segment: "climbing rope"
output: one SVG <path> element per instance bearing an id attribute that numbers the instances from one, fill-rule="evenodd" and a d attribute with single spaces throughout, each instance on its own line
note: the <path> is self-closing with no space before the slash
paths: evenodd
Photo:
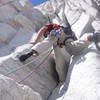
<path id="1" fill-rule="evenodd" d="M 28 65 L 36 61 L 39 57 L 44 55 L 45 54 L 49 52 L 49 50 L 45 51 L 47 52 L 44 52 L 33 60 L 28 63 L 27 63 L 19 68 L 15 69 L 10 72 L 9 72 L 6 74 L 4 75 L 7 76 L 14 73 L 14 72 L 18 71 L 22 69 Z"/>
<path id="2" fill-rule="evenodd" d="M 24 81 L 30 77 L 34 71 L 35 70 L 41 66 L 47 59 L 50 55 L 52 53 L 53 49 L 51 49 L 49 53 L 43 60 L 44 61 L 40 61 L 42 62 L 34 68 L 32 70 L 28 75 L 18 82 L 19 83 L 23 82 Z"/>

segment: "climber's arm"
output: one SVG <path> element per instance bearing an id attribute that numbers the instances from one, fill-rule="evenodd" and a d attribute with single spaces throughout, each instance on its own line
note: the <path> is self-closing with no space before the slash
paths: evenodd
<path id="1" fill-rule="evenodd" d="M 48 28 L 44 27 L 39 31 L 37 38 L 36 37 L 35 41 L 31 42 L 31 44 L 35 45 L 41 38 L 44 32 L 45 33 L 47 29 Z"/>

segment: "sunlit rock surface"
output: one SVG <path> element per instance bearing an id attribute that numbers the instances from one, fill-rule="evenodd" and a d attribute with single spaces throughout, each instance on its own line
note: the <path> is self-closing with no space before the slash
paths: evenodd
<path id="1" fill-rule="evenodd" d="M 32 89 L 28 92 L 30 98 L 26 95 L 25 99 L 21 99 L 24 100 L 29 100 L 33 99 L 33 97 L 34 91 L 39 93 L 40 94 L 38 97 L 36 92 L 36 100 L 41 100 L 41 96 L 43 100 L 77 100 L 98 100 L 100 99 L 99 92 L 100 92 L 99 85 L 100 81 L 99 76 L 99 69 L 100 63 L 99 64 L 100 55 L 99 57 L 100 54 L 96 48 L 94 43 L 84 50 L 78 55 L 71 58 L 70 64 L 65 83 L 60 83 L 57 87 L 57 80 L 58 80 L 56 71 L 55 70 L 54 53 L 52 53 L 46 61 L 40 67 L 36 68 L 34 68 L 40 64 L 43 60 L 48 55 L 49 51 L 45 52 L 41 57 L 37 58 L 37 60 L 36 61 L 34 57 L 29 58 L 25 63 L 22 63 L 18 61 L 18 56 L 25 53 L 29 52 L 32 46 L 31 44 L 28 44 L 31 40 L 35 38 L 37 34 L 37 31 L 47 22 L 53 21 L 54 23 L 58 23 L 65 26 L 67 25 L 67 18 L 72 28 L 72 29 L 75 33 L 78 39 L 79 38 L 83 35 L 83 34 L 88 33 L 88 34 L 94 32 L 92 31 L 96 31 L 100 30 L 100 11 L 99 13 L 100 8 L 100 4 L 99 0 L 50 0 L 47 2 L 43 4 L 36 7 L 34 7 L 30 4 L 28 0 L 1 0 L 0 3 L 0 58 L 0 68 L 1 80 L 0 78 L 1 83 L 0 85 L 3 85 L 2 80 L 6 81 L 10 84 L 6 86 L 11 86 L 12 83 L 9 83 L 9 79 L 4 76 L 7 76 L 15 80 L 14 83 L 14 90 L 16 90 L 16 86 L 20 86 L 15 83 L 20 81 L 32 71 L 33 71 L 33 73 L 30 77 L 20 83 L 30 86 L 29 87 Z M 3 95 L 0 95 L 0 100 L 14 100 L 8 95 L 12 92 L 8 90 L 7 89 L 7 94 Z M 32 62 L 22 69 L 17 71 L 10 75 L 6 74 L 16 69 L 21 67 L 29 62 Z M 67 62 L 68 60 L 69 62 L 69 56 L 64 52 L 63 52 Z M 19 99 L 20 97 L 25 95 L 23 94 L 18 97 L 17 95 L 18 91 L 16 91 L 15 97 L 16 95 Z M 5 92 L 7 88 L 3 87 L 4 88 L 0 88 L 1 91 L 1 89 Z M 24 91 L 22 87 L 19 91 Z M 4 96 L 7 95 L 8 99 Z"/>
<path id="2" fill-rule="evenodd" d="M 100 53 L 95 46 L 94 42 L 93 44 L 91 44 L 91 45 L 76 56 L 73 56 L 70 62 L 69 70 L 67 75 L 65 83 L 62 86 L 62 84 L 56 88 L 49 99 L 50 100 L 99 100 L 100 98 L 99 94 L 100 92 L 99 84 L 100 80 L 99 76 L 100 70 L 99 71 L 100 63 L 99 61 L 100 57 Z M 65 14 L 68 19 L 68 20 L 72 26 L 72 28 L 75 33 L 78 39 L 79 38 L 84 34 L 87 33 L 92 33 L 92 32 L 100 30 L 100 24 L 99 17 L 100 19 L 99 5 L 98 7 L 99 1 L 95 0 L 97 1 L 89 0 L 85 1 L 81 0 L 67 0 L 69 1 L 65 1 L 66 5 Z M 69 10 L 67 9 L 68 7 L 69 9 Z M 56 0 L 55 1 L 56 3 Z"/>
<path id="3" fill-rule="evenodd" d="M 0 73 L 11 78 L 15 80 L 15 82 L 18 82 L 22 80 L 32 71 L 33 71 L 33 73 L 30 77 L 20 83 L 23 84 L 28 85 L 32 90 L 38 92 L 41 96 L 43 100 L 46 100 L 56 86 L 57 84 L 56 76 L 55 71 L 55 67 L 54 69 L 55 64 L 53 56 L 53 53 L 40 67 L 39 65 L 48 54 L 50 52 L 47 52 L 41 55 L 41 57 L 40 57 L 35 60 L 33 59 L 36 59 L 32 57 L 25 62 L 24 64 L 19 61 L 18 58 L 19 55 L 26 53 L 30 51 L 32 46 L 31 44 L 27 44 L 33 39 L 36 37 L 37 33 L 38 30 L 44 25 L 47 20 L 43 14 L 37 9 L 33 8 L 33 7 L 29 2 L 28 0 L 7 0 L 4 0 L 0 1 Z M 30 91 L 29 94 L 30 97 L 26 96 L 26 98 L 20 99 L 14 98 L 14 100 L 26 100 L 27 97 L 27 100 L 41 100 L 41 98 L 39 98 L 35 99 L 35 97 Z M 5 95 L 1 94 L 4 96 L 0 96 L 0 100 L 11 100 L 11 99 L 4 97 L 6 94 Z M 16 71 L 9 75 L 7 75 L 8 73 L 13 71 L 24 66 L 23 69 Z M 18 98 L 21 98 L 21 94 L 20 95 L 17 95 L 17 91 L 15 91 L 16 96 L 19 96 Z M 9 92 L 10 94 L 10 90 L 6 92 Z M 16 85 L 15 87 L 12 88 L 16 88 Z M 1 98 L 5 98 L 3 99 L 1 99 Z M 34 68 L 37 67 L 39 68 Z M 9 85 L 11 84 L 10 82 Z M 32 98 L 31 96 L 32 94 Z"/>
<path id="4" fill-rule="evenodd" d="M 37 93 L 32 90 L 32 89 L 27 86 L 23 85 L 20 85 L 13 80 L 9 78 L 2 75 L 0 75 L 0 100 L 42 100 L 41 96 Z"/>

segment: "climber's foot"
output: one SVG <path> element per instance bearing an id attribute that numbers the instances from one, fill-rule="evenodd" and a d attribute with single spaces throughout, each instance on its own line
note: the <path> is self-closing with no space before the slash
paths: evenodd
<path id="1" fill-rule="evenodd" d="M 27 59 L 33 55 L 33 51 L 30 51 L 29 53 L 21 55 L 19 58 L 20 61 L 23 62 Z"/>
<path id="2" fill-rule="evenodd" d="M 23 54 L 25 55 L 21 55 L 19 58 L 20 61 L 23 62 L 28 58 L 27 55 L 28 54 Z"/>
<path id="3" fill-rule="evenodd" d="M 39 56 L 39 54 L 36 50 L 32 50 L 33 54 L 33 57 L 35 57 Z"/>
<path id="4" fill-rule="evenodd" d="M 40 55 L 39 54 L 36 50 L 32 50 L 32 51 L 26 54 L 21 55 L 19 58 L 20 61 L 23 62 L 27 59 L 32 56 L 36 57 Z"/>

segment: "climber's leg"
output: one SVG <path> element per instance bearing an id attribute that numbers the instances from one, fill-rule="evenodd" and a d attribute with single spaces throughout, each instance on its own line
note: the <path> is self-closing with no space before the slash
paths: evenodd
<path id="1" fill-rule="evenodd" d="M 56 70 L 58 74 L 59 78 L 60 83 L 61 82 L 64 82 L 66 78 L 67 72 L 67 68 L 68 70 L 67 65 L 68 65 L 65 59 L 64 58 L 63 53 L 62 55 L 61 48 L 59 46 L 55 46 L 57 47 L 54 47 L 55 58 L 56 66 Z"/>
<path id="2" fill-rule="evenodd" d="M 44 40 L 43 41 L 38 43 L 34 46 L 32 48 L 31 52 L 28 53 L 20 56 L 19 59 L 21 62 L 24 62 L 25 60 L 33 55 L 34 57 L 39 56 L 39 54 L 43 53 L 44 52 L 49 49 L 52 45 L 52 44 L 51 40 L 50 42 L 48 38 Z"/>
<path id="3" fill-rule="evenodd" d="M 38 43 L 32 47 L 32 50 L 34 50 L 38 52 L 40 54 L 44 52 L 50 48 L 53 44 L 50 40 L 49 42 L 49 39 L 47 38 L 42 41 Z"/>
<path id="4" fill-rule="evenodd" d="M 71 55 L 75 55 L 79 54 L 82 50 L 88 47 L 91 43 L 88 39 L 88 35 L 89 36 L 92 34 L 90 33 L 86 34 L 86 32 L 81 38 L 75 41 L 74 41 L 71 39 L 70 39 L 66 41 L 65 40 L 65 44 L 66 52 L 67 50 L 70 54 Z"/>
<path id="5" fill-rule="evenodd" d="M 39 55 L 39 53 L 37 51 L 33 50 L 32 49 L 29 53 L 21 55 L 19 58 L 20 61 L 23 62 L 27 59 L 33 55 L 35 57 Z"/>

